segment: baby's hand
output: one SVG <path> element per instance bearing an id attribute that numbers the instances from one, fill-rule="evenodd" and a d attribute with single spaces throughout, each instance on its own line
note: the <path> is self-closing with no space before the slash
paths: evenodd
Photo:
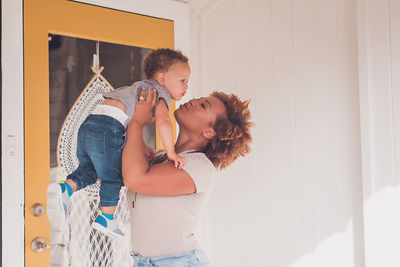
<path id="1" fill-rule="evenodd" d="M 144 145 L 144 151 L 147 161 L 148 161 L 152 160 L 155 156 L 156 154 L 154 150 L 146 145 Z"/>
<path id="2" fill-rule="evenodd" d="M 175 167 L 181 169 L 182 167 L 185 163 L 185 159 L 179 156 L 174 152 L 170 153 L 167 153 L 167 155 L 169 159 L 174 161 L 174 163 Z"/>

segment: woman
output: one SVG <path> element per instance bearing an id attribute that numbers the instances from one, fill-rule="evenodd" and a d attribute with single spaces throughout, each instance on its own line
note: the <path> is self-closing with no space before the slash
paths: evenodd
<path id="1" fill-rule="evenodd" d="M 143 137 L 143 126 L 152 121 L 151 111 L 155 103 L 155 91 L 149 90 L 148 97 L 144 100 L 144 91 L 136 105 L 134 118 L 129 125 L 127 132 L 127 141 L 123 152 L 122 171 L 124 183 L 132 192 L 128 198 L 131 210 L 132 244 L 135 266 L 210 266 L 205 255 L 199 248 L 196 240 L 195 229 L 199 220 L 199 216 L 206 204 L 214 183 L 214 168 L 224 169 L 240 155 L 243 156 L 249 152 L 249 145 L 251 138 L 249 130 L 251 126 L 248 101 L 241 101 L 237 96 L 216 92 L 207 97 L 192 100 L 180 106 L 174 113 L 176 120 L 179 125 L 179 133 L 175 147 L 176 152 L 186 160 L 182 169 L 175 168 L 173 162 L 165 162 L 150 166 L 145 157 L 142 141 Z"/>

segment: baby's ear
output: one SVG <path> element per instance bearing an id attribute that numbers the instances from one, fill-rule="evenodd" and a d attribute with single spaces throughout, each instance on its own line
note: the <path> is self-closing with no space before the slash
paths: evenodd
<path id="1" fill-rule="evenodd" d="M 213 128 L 210 127 L 206 128 L 204 131 L 203 129 L 202 135 L 205 139 L 209 140 L 213 138 L 216 134 L 215 130 Z"/>
<path id="2" fill-rule="evenodd" d="M 165 84 L 166 76 L 164 72 L 158 72 L 155 74 L 155 78 L 157 82 L 164 86 Z"/>

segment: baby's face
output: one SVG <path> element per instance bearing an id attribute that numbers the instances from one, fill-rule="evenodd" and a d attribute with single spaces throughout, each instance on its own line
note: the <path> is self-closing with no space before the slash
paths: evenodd
<path id="1" fill-rule="evenodd" d="M 190 73 L 190 66 L 186 63 L 180 62 L 176 62 L 168 68 L 168 69 L 165 73 L 165 79 L 163 84 L 167 89 L 174 100 L 180 100 L 185 94 L 188 87 L 187 83 L 189 79 Z"/>

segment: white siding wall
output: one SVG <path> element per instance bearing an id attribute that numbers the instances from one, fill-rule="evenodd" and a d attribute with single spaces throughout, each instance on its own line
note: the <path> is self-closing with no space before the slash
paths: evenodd
<path id="1" fill-rule="evenodd" d="M 400 248 L 400 123 L 400 0 L 358 0 L 359 9 L 358 20 L 360 72 L 361 127 L 362 137 L 363 159 L 364 216 L 365 224 L 365 250 L 367 267 L 383 266 L 388 267 L 400 266 L 400 257 L 398 252 Z"/>
<path id="2" fill-rule="evenodd" d="M 357 8 L 355 0 L 253 0 L 249 1 L 222 0 L 218 1 L 191 1 L 192 55 L 192 89 L 195 96 L 205 95 L 215 89 L 236 93 L 244 99 L 252 98 L 251 106 L 254 121 L 252 153 L 244 159 L 240 159 L 226 170 L 219 173 L 214 193 L 202 229 L 204 249 L 208 252 L 214 266 L 266 266 L 270 267 L 291 266 L 326 266 L 339 267 L 364 265 L 361 162 L 357 48 Z"/>
<path id="3" fill-rule="evenodd" d="M 2 190 L 1 194 L 2 200 L 2 258 L 0 266 L 14 266 L 19 267 L 24 266 L 24 259 L 23 254 L 25 246 L 24 241 L 24 154 L 24 141 L 23 84 L 23 22 L 22 18 L 23 10 L 23 5 L 22 1 L 12 1 L 8 0 L 1 3 L 2 34 L 1 43 L 2 85 L 1 83 L 2 119 L 1 133 L 2 135 L 2 149 L 1 153 L 2 167 L 1 173 Z"/>

